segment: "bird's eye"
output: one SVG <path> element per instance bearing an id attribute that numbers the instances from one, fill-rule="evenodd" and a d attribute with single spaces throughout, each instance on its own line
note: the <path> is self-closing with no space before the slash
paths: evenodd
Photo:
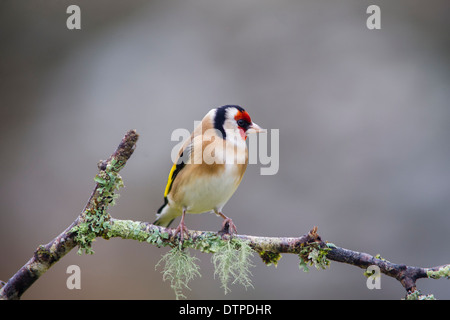
<path id="1" fill-rule="evenodd" d="M 238 126 L 239 126 L 243 128 L 245 128 L 247 124 L 245 120 L 241 119 L 240 118 L 237 122 Z"/>

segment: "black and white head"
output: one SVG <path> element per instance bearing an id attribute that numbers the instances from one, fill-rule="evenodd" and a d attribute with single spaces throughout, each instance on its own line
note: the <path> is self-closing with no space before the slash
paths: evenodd
<path id="1" fill-rule="evenodd" d="M 219 131 L 223 139 L 229 140 L 240 139 L 244 141 L 246 140 L 248 134 L 262 132 L 266 131 L 251 120 L 251 118 L 248 113 L 245 109 L 239 106 L 235 105 L 227 105 L 211 110 L 210 112 L 213 119 L 213 125 L 215 129 Z"/>

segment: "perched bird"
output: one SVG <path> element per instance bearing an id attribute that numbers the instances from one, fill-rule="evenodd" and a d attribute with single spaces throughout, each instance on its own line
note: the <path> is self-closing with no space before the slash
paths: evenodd
<path id="1" fill-rule="evenodd" d="M 246 139 L 248 134 L 266 131 L 252 121 L 249 115 L 242 107 L 235 105 L 226 105 L 209 111 L 180 149 L 178 156 L 170 171 L 164 195 L 164 203 L 157 212 L 157 218 L 154 224 L 161 226 L 168 227 L 176 217 L 181 216 L 181 220 L 174 234 L 180 234 L 181 241 L 188 231 L 184 222 L 186 213 L 196 213 L 213 212 L 224 219 L 221 232 L 231 234 L 237 232 L 236 227 L 230 218 L 222 214 L 223 207 L 235 192 L 241 181 L 248 164 L 248 153 Z"/>

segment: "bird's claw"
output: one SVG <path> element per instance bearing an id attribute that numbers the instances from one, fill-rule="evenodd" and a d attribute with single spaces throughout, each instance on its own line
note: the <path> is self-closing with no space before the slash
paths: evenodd
<path id="1" fill-rule="evenodd" d="M 176 229 L 175 230 L 174 235 L 175 237 L 178 233 L 179 234 L 180 242 L 182 243 L 184 240 L 184 235 L 187 235 L 189 238 L 189 231 L 185 225 L 184 223 L 180 223 Z"/>
<path id="2" fill-rule="evenodd" d="M 237 234 L 237 229 L 235 225 L 232 220 L 233 219 L 227 218 L 225 218 L 222 225 L 222 228 L 218 233 L 222 235 L 223 236 L 228 234 L 229 235 Z"/>

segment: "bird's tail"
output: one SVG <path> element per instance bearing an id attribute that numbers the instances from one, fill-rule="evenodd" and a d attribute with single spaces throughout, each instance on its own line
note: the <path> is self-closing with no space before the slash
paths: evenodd
<path id="1" fill-rule="evenodd" d="M 169 227 L 175 218 L 181 215 L 177 210 L 173 210 L 169 205 L 167 199 L 168 198 L 165 198 L 165 202 L 160 208 L 157 212 L 156 217 L 157 215 L 157 219 L 152 223 L 155 225 L 165 227 Z"/>

